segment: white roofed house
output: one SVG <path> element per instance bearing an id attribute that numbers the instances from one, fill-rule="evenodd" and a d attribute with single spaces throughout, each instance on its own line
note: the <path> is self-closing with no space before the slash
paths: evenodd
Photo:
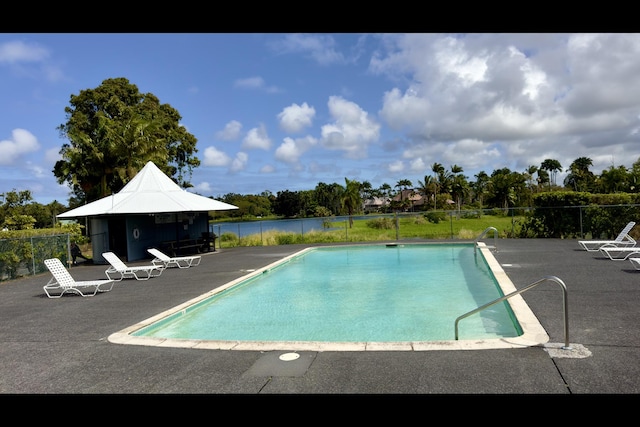
<path id="1" fill-rule="evenodd" d="M 148 162 L 133 179 L 117 193 L 100 199 L 58 215 L 57 218 L 78 218 L 87 217 L 90 221 L 90 236 L 92 244 L 94 263 L 107 263 L 100 255 L 104 252 L 114 252 L 127 261 L 134 261 L 148 258 L 147 248 L 155 247 L 180 253 L 189 249 L 199 249 L 201 242 L 209 238 L 208 212 L 213 211 L 239 209 L 236 206 L 186 191 L 165 174 L 152 162 Z"/>
<path id="2" fill-rule="evenodd" d="M 363 201 L 363 209 L 364 213 L 381 212 L 385 206 L 389 205 L 389 200 L 384 198 L 376 197 L 372 197 L 367 199 Z"/>

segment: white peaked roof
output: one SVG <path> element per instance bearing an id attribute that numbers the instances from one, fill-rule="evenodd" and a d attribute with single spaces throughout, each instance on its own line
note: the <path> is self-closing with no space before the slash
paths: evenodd
<path id="1" fill-rule="evenodd" d="M 165 174 L 152 162 L 148 162 L 138 174 L 117 193 L 100 199 L 58 215 L 57 218 L 67 218 L 104 215 L 185 212 L 197 212 L 239 209 L 236 206 L 186 191 L 179 186 Z"/>

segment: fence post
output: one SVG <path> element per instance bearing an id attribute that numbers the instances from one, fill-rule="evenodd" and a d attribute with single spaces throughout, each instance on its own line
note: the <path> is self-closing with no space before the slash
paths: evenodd
<path id="1" fill-rule="evenodd" d="M 581 238 L 585 239 L 584 238 L 583 225 L 582 210 L 582 206 L 579 206 L 579 216 L 580 222 L 579 220 L 580 226 L 580 232 Z"/>
<path id="2" fill-rule="evenodd" d="M 33 275 L 37 274 L 36 273 L 35 253 L 35 248 L 33 240 L 33 237 L 31 237 L 30 240 L 32 255 L 31 254 L 32 260 L 31 258 L 32 263 L 32 267 Z"/>
<path id="3" fill-rule="evenodd" d="M 345 222 L 345 242 L 348 242 L 348 219 L 346 219 Z"/>
<path id="4" fill-rule="evenodd" d="M 453 213 L 451 212 L 449 213 L 450 219 L 450 234 L 452 241 L 453 239 L 453 223 L 452 219 L 453 217 Z"/>
<path id="5" fill-rule="evenodd" d="M 399 240 L 399 219 L 397 214 L 397 210 L 396 212 L 395 210 L 394 215 L 396 234 L 396 240 Z"/>

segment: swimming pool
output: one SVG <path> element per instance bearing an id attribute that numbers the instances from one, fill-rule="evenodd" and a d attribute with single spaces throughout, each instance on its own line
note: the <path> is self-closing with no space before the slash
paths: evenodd
<path id="1" fill-rule="evenodd" d="M 481 242 L 476 250 L 473 244 L 449 244 L 348 245 L 344 246 L 308 248 L 149 319 L 110 336 L 108 341 L 127 344 L 246 350 L 380 350 L 407 350 L 505 348 L 540 345 L 549 338 L 519 295 L 463 320 L 460 325 L 460 340 L 453 340 L 455 318 L 516 289 L 486 247 Z"/>

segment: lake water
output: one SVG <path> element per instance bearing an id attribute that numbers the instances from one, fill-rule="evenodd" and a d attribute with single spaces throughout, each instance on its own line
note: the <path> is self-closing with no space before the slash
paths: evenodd
<path id="1" fill-rule="evenodd" d="M 272 220 L 233 222 L 216 223 L 210 225 L 210 231 L 220 236 L 226 232 L 234 233 L 240 238 L 250 235 L 260 234 L 264 232 L 273 230 L 303 234 L 313 231 L 344 229 L 348 221 L 348 217 L 339 217 L 335 218 L 315 218 Z M 353 217 L 354 219 L 372 219 L 376 217 L 367 215 L 366 217 Z M 324 227 L 324 223 L 329 223 L 329 228 Z"/>

